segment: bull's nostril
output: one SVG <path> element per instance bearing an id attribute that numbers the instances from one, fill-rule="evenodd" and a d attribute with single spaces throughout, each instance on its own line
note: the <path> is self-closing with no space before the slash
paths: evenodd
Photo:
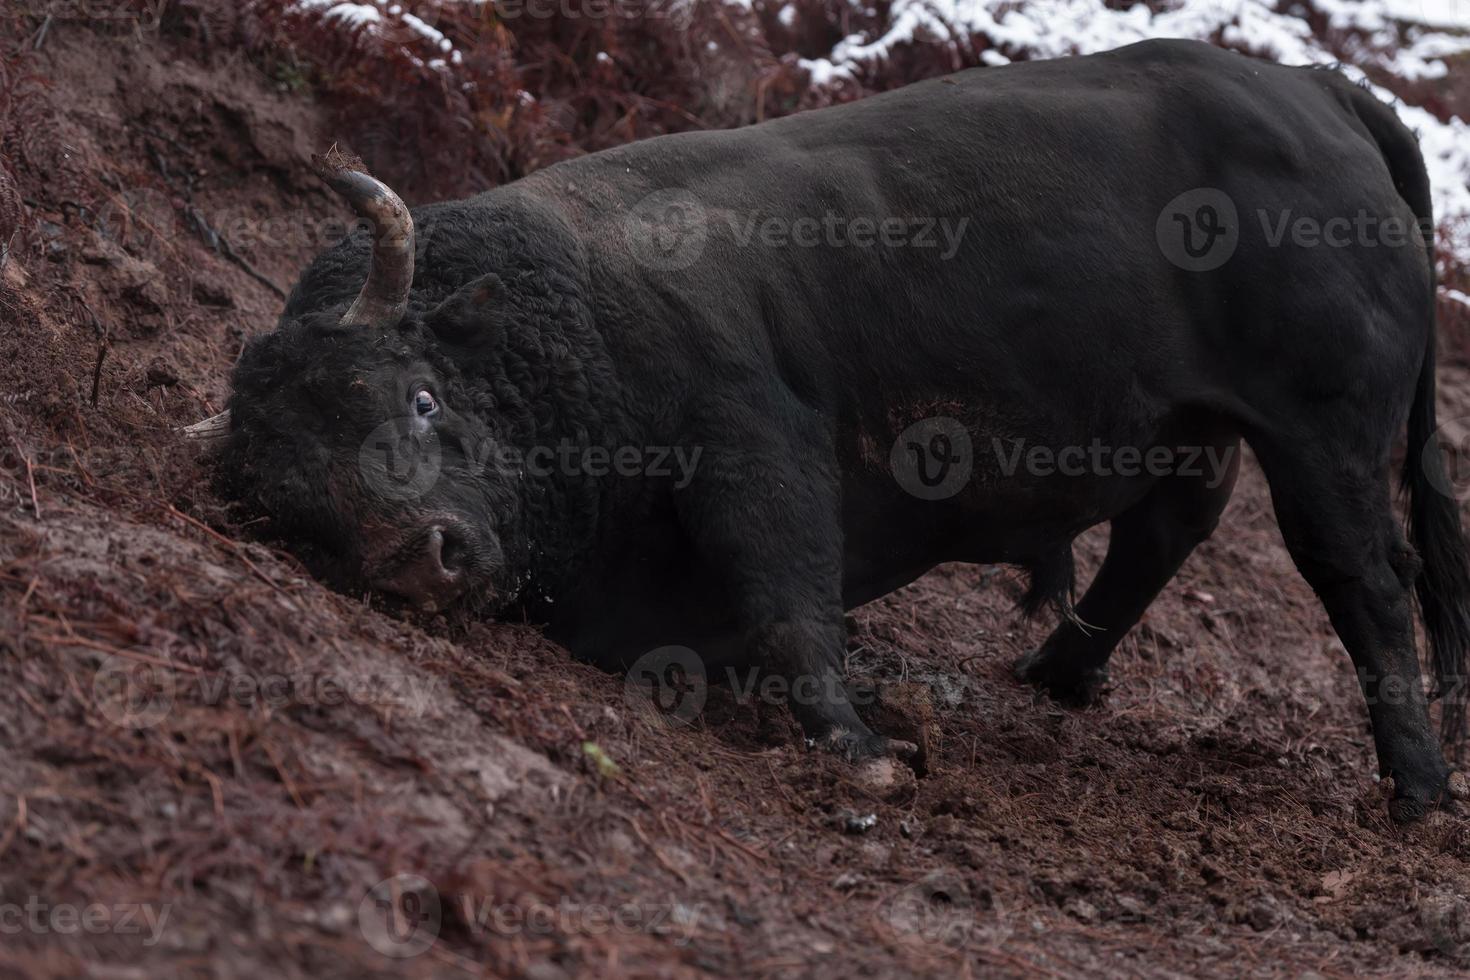
<path id="1" fill-rule="evenodd" d="M 451 528 L 436 528 L 434 534 L 437 540 L 436 545 L 438 564 L 445 573 L 451 576 L 455 576 L 462 572 L 466 554 L 466 544 L 459 532 Z"/>
<path id="2" fill-rule="evenodd" d="M 467 543 L 461 533 L 451 527 L 437 526 L 429 528 L 429 563 L 435 571 L 450 579 L 458 576 L 465 568 L 465 559 L 467 552 Z"/>
<path id="3" fill-rule="evenodd" d="M 429 529 L 426 544 L 426 567 L 435 575 L 441 578 L 449 576 L 449 571 L 444 564 L 444 547 L 445 541 L 444 530 L 437 525 Z"/>
<path id="4" fill-rule="evenodd" d="M 399 553 L 386 572 L 373 579 L 374 586 L 381 591 L 396 594 L 426 610 L 441 609 L 472 584 L 469 577 L 474 572 L 475 542 L 472 534 L 439 524 L 431 524 L 417 534 L 407 550 Z"/>

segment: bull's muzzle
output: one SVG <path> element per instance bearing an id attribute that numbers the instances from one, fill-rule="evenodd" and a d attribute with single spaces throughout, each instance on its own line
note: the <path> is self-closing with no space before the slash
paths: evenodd
<path id="1" fill-rule="evenodd" d="M 469 584 L 469 559 L 471 545 L 463 531 L 451 525 L 436 524 L 428 528 L 426 533 L 400 555 L 391 573 L 373 578 L 373 584 L 378 590 L 396 595 L 427 611 L 433 611 L 449 605 L 465 591 Z"/>

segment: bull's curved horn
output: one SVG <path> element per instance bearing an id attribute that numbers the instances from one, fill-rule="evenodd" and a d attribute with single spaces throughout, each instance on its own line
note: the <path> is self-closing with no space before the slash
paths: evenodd
<path id="1" fill-rule="evenodd" d="M 187 439 L 198 441 L 206 445 L 216 445 L 228 437 L 230 430 L 230 411 L 226 411 L 187 426 L 182 429 Z"/>
<path id="2" fill-rule="evenodd" d="M 340 322 L 345 326 L 385 329 L 397 325 L 406 311 L 413 277 L 415 256 L 413 220 L 408 208 L 393 190 L 360 169 L 360 163 L 346 158 L 334 146 L 324 157 L 313 157 L 313 164 L 319 176 L 351 205 L 357 215 L 371 225 L 373 240 L 370 269 L 361 291 Z"/>

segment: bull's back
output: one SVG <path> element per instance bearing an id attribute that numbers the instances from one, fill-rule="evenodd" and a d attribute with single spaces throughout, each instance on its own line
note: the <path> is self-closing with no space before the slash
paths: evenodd
<path id="1" fill-rule="evenodd" d="M 1385 210 L 1399 205 L 1386 171 L 1345 102 L 1347 85 L 1336 73 L 1284 68 L 1194 42 L 1159 41 L 1095 56 L 968 71 L 845 105 L 732 131 L 690 133 L 648 140 L 548 169 L 526 181 L 534 192 L 557 198 L 586 242 L 597 290 L 646 314 L 604 324 L 615 347 L 620 333 L 637 332 L 640 349 L 652 333 L 691 362 L 778 363 L 802 397 L 843 418 L 871 413 L 876 379 L 890 398 L 916 399 L 974 388 L 1007 400 L 1033 394 L 1010 380 L 1017 374 L 1051 378 L 1085 366 L 1097 385 L 1131 379 L 1098 375 L 1111 364 L 1144 382 L 1203 344 L 1240 341 L 1239 326 L 1214 315 L 1223 291 L 1247 291 L 1262 262 L 1279 259 L 1253 222 L 1242 225 L 1240 275 L 1203 276 L 1179 267 L 1160 247 L 1156 226 L 1170 201 L 1193 189 L 1219 188 L 1249 220 L 1259 208 L 1296 215 L 1335 213 L 1352 204 Z M 628 233 L 641 201 L 672 191 L 695 206 L 703 231 L 696 258 L 672 268 L 649 265 Z M 902 222 L 900 243 L 854 244 L 853 222 Z M 1098 359 L 1099 350 L 1128 355 Z"/>

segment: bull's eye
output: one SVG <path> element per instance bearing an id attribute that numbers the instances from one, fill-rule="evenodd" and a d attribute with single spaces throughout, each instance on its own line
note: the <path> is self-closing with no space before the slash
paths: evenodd
<path id="1" fill-rule="evenodd" d="M 419 390 L 414 397 L 414 406 L 416 413 L 420 416 L 430 416 L 436 414 L 439 410 L 438 402 L 428 390 Z"/>

